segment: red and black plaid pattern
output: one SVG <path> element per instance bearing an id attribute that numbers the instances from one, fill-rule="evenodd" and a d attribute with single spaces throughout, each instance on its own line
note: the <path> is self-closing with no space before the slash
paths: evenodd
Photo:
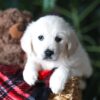
<path id="1" fill-rule="evenodd" d="M 11 66 L 6 66 L 0 65 L 0 100 L 47 100 L 48 97 L 50 92 L 51 92 L 49 88 L 48 88 L 46 84 L 48 84 L 48 80 L 50 76 L 51 73 L 49 73 L 49 76 L 45 77 L 46 78 L 42 81 L 44 82 L 39 82 L 34 86 L 32 86 L 32 87 L 27 84 L 23 81 L 22 74 L 22 70 L 18 69 L 16 70 L 13 65 L 13 67 Z"/>

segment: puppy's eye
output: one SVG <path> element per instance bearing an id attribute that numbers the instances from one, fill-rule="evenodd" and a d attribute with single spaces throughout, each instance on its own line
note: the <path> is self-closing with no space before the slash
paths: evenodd
<path id="1" fill-rule="evenodd" d="M 38 39 L 42 41 L 44 38 L 44 37 L 45 36 L 41 35 L 37 37 L 39 38 Z"/>
<path id="2" fill-rule="evenodd" d="M 55 41 L 58 42 L 59 42 L 63 39 L 57 36 L 56 38 L 55 36 Z"/>

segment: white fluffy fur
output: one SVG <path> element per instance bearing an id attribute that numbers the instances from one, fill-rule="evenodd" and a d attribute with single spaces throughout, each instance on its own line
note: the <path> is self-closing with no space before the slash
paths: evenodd
<path id="1" fill-rule="evenodd" d="M 50 87 L 53 92 L 53 93 L 57 93 L 61 92 L 64 88 L 65 84 L 70 76 L 80 76 L 89 77 L 92 73 L 92 69 L 90 63 L 90 62 L 86 53 L 82 47 L 76 35 L 74 30 L 72 28 L 63 18 L 57 16 L 51 15 L 46 16 L 42 17 L 36 21 L 29 24 L 21 40 L 21 45 L 23 50 L 26 52 L 27 56 L 27 60 L 23 73 L 23 77 L 26 82 L 30 85 L 34 85 L 38 78 L 38 71 L 42 69 L 52 69 L 56 67 L 58 67 L 57 68 L 52 75 L 50 79 Z M 43 59 L 45 50 L 49 48 L 50 50 L 54 50 L 54 54 L 52 57 L 52 59 Z M 58 36 L 62 38 L 61 42 L 57 43 L 55 40 L 55 37 Z M 43 35 L 45 40 L 41 41 L 38 38 L 39 35 Z"/>

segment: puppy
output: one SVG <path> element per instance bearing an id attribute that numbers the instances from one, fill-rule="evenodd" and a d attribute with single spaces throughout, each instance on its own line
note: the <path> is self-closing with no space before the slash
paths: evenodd
<path id="1" fill-rule="evenodd" d="M 50 78 L 50 87 L 53 93 L 58 93 L 62 91 L 68 79 L 72 76 L 76 76 L 85 77 L 87 78 L 91 76 L 92 72 L 92 70 L 89 59 L 86 52 L 85 52 L 80 43 L 77 37 L 73 28 L 62 18 L 58 16 L 53 15 L 50 15 L 42 17 L 36 21 L 29 24 L 22 38 L 21 39 L 21 44 L 22 48 L 26 53 L 27 57 L 27 61 L 23 72 L 23 77 L 26 82 L 30 85 L 34 85 L 35 83 L 38 79 L 38 71 L 42 69 L 44 70 L 47 69 L 51 70 L 55 68 L 56 68 Z"/>

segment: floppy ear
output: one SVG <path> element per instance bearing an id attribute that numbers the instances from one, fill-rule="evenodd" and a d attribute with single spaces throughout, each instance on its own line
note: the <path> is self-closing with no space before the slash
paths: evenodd
<path id="1" fill-rule="evenodd" d="M 67 52 L 68 54 L 67 53 L 68 57 L 69 57 L 74 54 L 76 50 L 78 47 L 79 42 L 77 37 L 74 31 L 72 32 L 71 32 L 69 36 L 69 40 L 67 46 Z"/>
<path id="2" fill-rule="evenodd" d="M 31 54 L 33 49 L 32 46 L 32 40 L 31 42 L 32 38 L 31 40 L 31 34 L 28 30 L 27 28 L 21 39 L 21 45 L 22 49 L 26 52 L 27 55 L 30 55 Z"/>

